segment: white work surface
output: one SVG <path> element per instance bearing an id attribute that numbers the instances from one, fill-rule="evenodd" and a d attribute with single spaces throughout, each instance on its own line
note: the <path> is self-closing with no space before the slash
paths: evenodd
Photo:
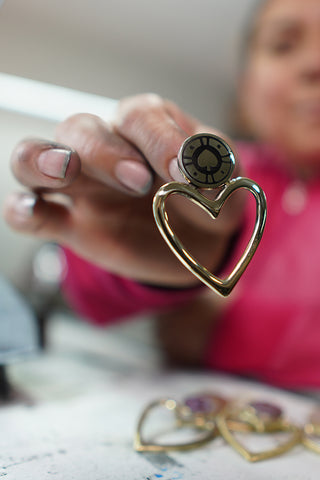
<path id="1" fill-rule="evenodd" d="M 24 398 L 19 401 L 0 406 L 0 476 L 8 480 L 45 480 L 49 479 L 78 480 L 163 480 L 192 479 L 211 480 L 215 479 L 258 480 L 262 479 L 293 480 L 318 480 L 320 476 L 320 455 L 310 452 L 299 446 L 283 456 L 254 464 L 249 464 L 219 438 L 204 447 L 193 451 L 155 454 L 134 452 L 132 445 L 137 419 L 146 404 L 159 397 L 170 396 L 181 398 L 188 394 L 211 390 L 233 398 L 242 398 L 270 400 L 282 406 L 290 419 L 302 424 L 317 402 L 309 397 L 274 389 L 252 382 L 210 373 L 167 371 L 159 367 L 158 357 L 146 334 L 149 324 L 143 320 L 133 335 L 129 327 L 113 328 L 102 331 L 68 318 L 64 320 L 61 315 L 52 319 L 50 327 L 50 345 L 47 352 L 20 364 L 13 365 L 8 369 L 11 379 Z"/>

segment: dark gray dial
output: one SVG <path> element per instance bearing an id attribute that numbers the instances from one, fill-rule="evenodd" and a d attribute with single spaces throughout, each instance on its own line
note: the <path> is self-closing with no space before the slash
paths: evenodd
<path id="1" fill-rule="evenodd" d="M 210 189 L 215 188 L 227 182 L 230 178 L 234 169 L 235 161 L 234 155 L 229 145 L 218 136 L 211 134 L 198 134 L 188 138 L 183 144 L 178 155 L 178 161 L 179 167 L 183 174 L 189 182 L 198 187 Z"/>

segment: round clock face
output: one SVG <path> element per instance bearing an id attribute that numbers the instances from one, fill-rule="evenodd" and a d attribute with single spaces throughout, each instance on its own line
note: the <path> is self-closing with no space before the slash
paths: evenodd
<path id="1" fill-rule="evenodd" d="M 178 155 L 178 165 L 183 174 L 190 183 L 198 187 L 210 189 L 215 188 L 227 182 L 231 177 L 235 164 L 235 160 L 234 155 L 229 145 L 219 137 L 212 134 L 198 134 L 188 138 L 183 144 Z"/>

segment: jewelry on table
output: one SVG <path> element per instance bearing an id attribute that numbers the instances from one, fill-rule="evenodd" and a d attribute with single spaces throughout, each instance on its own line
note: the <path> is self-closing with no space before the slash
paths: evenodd
<path id="1" fill-rule="evenodd" d="M 226 407 L 225 411 L 217 417 L 217 425 L 220 433 L 228 444 L 233 448 L 249 462 L 255 462 L 268 459 L 282 454 L 289 451 L 301 441 L 301 429 L 284 418 L 282 410 L 278 407 L 272 404 L 264 402 L 252 402 L 241 406 L 231 404 Z M 252 452 L 247 448 L 236 438 L 235 433 L 241 433 L 274 434 L 282 432 L 290 433 L 290 438 L 282 443 L 273 448 L 258 452 Z"/>
<path id="2" fill-rule="evenodd" d="M 163 398 L 152 402 L 146 406 L 141 415 L 138 422 L 135 436 L 134 445 L 135 450 L 141 452 L 150 452 L 181 451 L 200 447 L 212 440 L 218 435 L 218 432 L 215 420 L 218 414 L 226 404 L 226 400 L 220 396 L 209 393 L 205 393 L 197 396 L 187 397 L 183 402 L 179 402 L 171 398 Z M 196 430 L 195 437 L 190 440 L 184 442 L 168 443 L 163 443 L 145 440 L 142 431 L 147 419 L 152 411 L 158 407 L 162 407 L 174 414 L 174 424 L 175 430 L 185 428 L 190 428 Z"/>
<path id="3" fill-rule="evenodd" d="M 302 442 L 305 447 L 317 453 L 320 453 L 320 407 L 312 413 L 308 422 L 304 427 L 303 431 Z"/>
<path id="4" fill-rule="evenodd" d="M 229 295 L 250 262 L 262 237 L 266 219 L 266 198 L 260 186 L 250 179 L 241 177 L 231 179 L 235 164 L 235 157 L 229 145 L 217 135 L 202 133 L 190 137 L 182 144 L 178 157 L 178 165 L 188 184 L 172 182 L 162 186 L 154 196 L 153 205 L 153 212 L 156 223 L 165 241 L 184 266 L 207 286 L 223 296 Z M 222 279 L 214 275 L 198 262 L 184 246 L 171 227 L 166 208 L 166 201 L 170 195 L 182 195 L 207 212 L 212 219 L 216 219 L 225 202 L 231 194 L 240 189 L 250 190 L 256 201 L 256 219 L 252 235 L 241 257 L 227 278 Z M 214 200 L 207 199 L 198 189 L 214 189 L 222 187 Z"/>

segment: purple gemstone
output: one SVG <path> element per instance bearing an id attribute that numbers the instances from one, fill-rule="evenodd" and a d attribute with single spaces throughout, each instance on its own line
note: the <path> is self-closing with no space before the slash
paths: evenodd
<path id="1" fill-rule="evenodd" d="M 273 404 L 265 402 L 251 402 L 249 405 L 255 410 L 259 418 L 260 417 L 267 417 L 273 420 L 275 420 L 279 418 L 282 414 L 282 409 L 277 406 Z"/>
<path id="2" fill-rule="evenodd" d="M 205 414 L 210 413 L 216 410 L 218 406 L 218 403 L 216 399 L 213 395 L 207 394 L 202 394 L 204 395 L 191 397 L 186 398 L 184 402 L 185 404 L 194 414 L 199 413 L 203 413 Z"/>

